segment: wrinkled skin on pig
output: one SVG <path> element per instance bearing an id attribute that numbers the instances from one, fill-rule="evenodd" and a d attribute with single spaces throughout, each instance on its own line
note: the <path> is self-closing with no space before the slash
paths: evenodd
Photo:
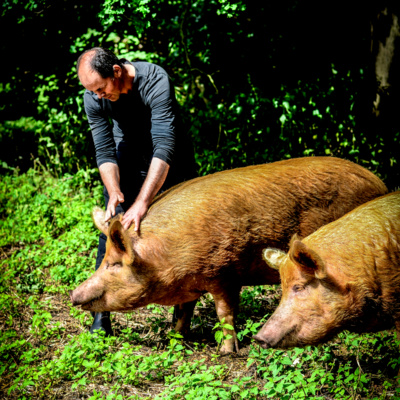
<path id="1" fill-rule="evenodd" d="M 119 216 L 115 217 L 110 224 L 104 224 L 104 212 L 98 208 L 93 214 L 94 222 L 108 237 L 105 257 L 102 264 L 95 274 L 70 294 L 73 305 L 81 305 L 83 309 L 93 311 L 128 311 L 153 303 L 168 305 L 179 304 L 180 313 L 175 329 L 183 333 L 188 331 L 196 300 L 207 291 L 214 297 L 218 317 L 233 326 L 242 286 L 279 283 L 279 273 L 266 265 L 262 258 L 262 250 L 266 245 L 284 250 L 288 249 L 290 239 L 294 233 L 305 236 L 357 206 L 388 191 L 385 186 L 374 174 L 351 162 L 331 157 L 309 157 L 229 170 L 198 178 L 177 185 L 156 198 L 141 223 L 139 237 L 132 227 L 125 231 L 121 225 Z M 232 334 L 232 339 L 226 340 L 220 350 L 222 354 L 239 350 L 235 332 L 226 330 L 225 334 Z"/>
<path id="2" fill-rule="evenodd" d="M 400 336 L 400 192 L 394 192 L 361 206 L 339 219 L 321 228 L 303 240 L 293 239 L 288 254 L 269 248 L 264 251 L 265 260 L 272 268 L 279 268 L 282 285 L 282 297 L 278 307 L 254 339 L 264 348 L 286 348 L 320 344 L 331 339 L 338 333 L 344 330 L 356 332 L 375 332 L 395 327 Z"/>

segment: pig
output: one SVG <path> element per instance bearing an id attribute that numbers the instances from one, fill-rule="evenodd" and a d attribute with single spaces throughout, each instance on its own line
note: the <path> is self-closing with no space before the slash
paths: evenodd
<path id="1" fill-rule="evenodd" d="M 388 189 L 379 178 L 365 168 L 346 160 L 332 157 L 304 157 L 222 171 L 181 183 L 156 197 L 140 225 L 140 233 L 135 232 L 132 226 L 127 230 L 122 227 L 120 214 L 108 223 L 104 223 L 104 211 L 95 208 L 92 215 L 97 227 L 107 235 L 106 254 L 100 267 L 91 277 L 69 294 L 72 304 L 93 312 L 112 311 L 125 312 L 154 303 L 165 305 L 177 305 L 179 309 L 175 330 L 184 334 L 188 332 L 196 301 L 206 292 L 212 294 L 219 319 L 234 327 L 234 317 L 238 307 L 240 291 L 243 286 L 280 283 L 279 272 L 268 267 L 262 257 L 262 251 L 266 244 L 286 251 L 293 233 L 305 236 L 363 203 L 386 193 Z M 224 329 L 224 334 L 229 335 L 220 348 L 220 355 L 240 350 L 234 329 Z"/>
<path id="2" fill-rule="evenodd" d="M 264 257 L 269 267 L 279 268 L 281 278 L 282 296 L 279 306 L 254 338 L 264 348 L 277 348 L 284 349 L 309 345 L 317 345 L 328 341 L 344 330 L 359 333 L 380 331 L 395 327 L 398 339 L 400 334 L 400 190 L 378 198 L 360 206 L 339 219 L 322 227 L 304 239 L 293 237 L 288 254 L 276 249 L 268 248 L 264 250 Z"/>

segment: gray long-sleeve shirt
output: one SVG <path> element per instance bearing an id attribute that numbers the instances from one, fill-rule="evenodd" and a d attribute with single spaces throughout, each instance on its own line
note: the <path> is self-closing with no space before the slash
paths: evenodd
<path id="1" fill-rule="evenodd" d="M 120 98 L 114 102 L 104 99 L 99 99 L 95 93 L 86 90 L 84 97 L 84 105 L 92 133 L 95 148 L 97 164 L 99 166 L 106 162 L 118 163 L 117 153 L 125 153 L 124 158 L 128 156 L 132 167 L 146 168 L 150 163 L 153 157 L 159 158 L 171 165 L 175 156 L 184 157 L 181 151 L 176 151 L 184 144 L 176 142 L 181 140 L 177 119 L 177 106 L 173 87 L 165 70 L 157 65 L 140 61 L 131 63 L 135 68 L 135 76 L 132 90 L 127 94 L 121 94 Z M 130 63 L 124 59 L 124 63 Z"/>

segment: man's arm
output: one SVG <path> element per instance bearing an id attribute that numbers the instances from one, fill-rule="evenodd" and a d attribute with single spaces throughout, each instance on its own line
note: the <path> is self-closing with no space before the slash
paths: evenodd
<path id="1" fill-rule="evenodd" d="M 132 206 L 127 211 L 124 215 L 121 222 L 125 229 L 128 229 L 133 221 L 135 225 L 135 231 L 139 231 L 141 219 L 145 216 L 151 203 L 155 196 L 161 188 L 167 176 L 169 169 L 169 164 L 158 158 L 154 157 L 151 162 L 148 173 L 137 198 Z"/>
<path id="2" fill-rule="evenodd" d="M 105 221 L 108 221 L 111 217 L 115 215 L 115 210 L 118 204 L 124 202 L 124 196 L 120 189 L 120 180 L 119 169 L 118 165 L 110 162 L 107 162 L 100 165 L 99 169 L 102 180 L 106 188 L 109 195 L 109 199 L 105 216 Z"/>

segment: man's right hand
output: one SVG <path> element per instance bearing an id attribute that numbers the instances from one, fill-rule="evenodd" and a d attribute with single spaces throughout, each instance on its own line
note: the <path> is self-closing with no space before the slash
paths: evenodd
<path id="1" fill-rule="evenodd" d="M 119 184 L 120 180 L 119 169 L 118 165 L 110 162 L 106 162 L 99 167 L 100 174 L 103 182 L 107 190 L 109 197 L 108 203 L 105 215 L 105 223 L 109 220 L 114 216 L 116 212 L 116 208 L 119 204 L 124 202 L 124 196 L 120 189 L 120 185 Z"/>
<path id="2" fill-rule="evenodd" d="M 119 204 L 124 202 L 124 196 L 122 192 L 118 191 L 116 192 L 109 193 L 109 199 L 105 215 L 105 222 L 109 221 L 115 214 L 116 212 L 116 208 Z"/>

